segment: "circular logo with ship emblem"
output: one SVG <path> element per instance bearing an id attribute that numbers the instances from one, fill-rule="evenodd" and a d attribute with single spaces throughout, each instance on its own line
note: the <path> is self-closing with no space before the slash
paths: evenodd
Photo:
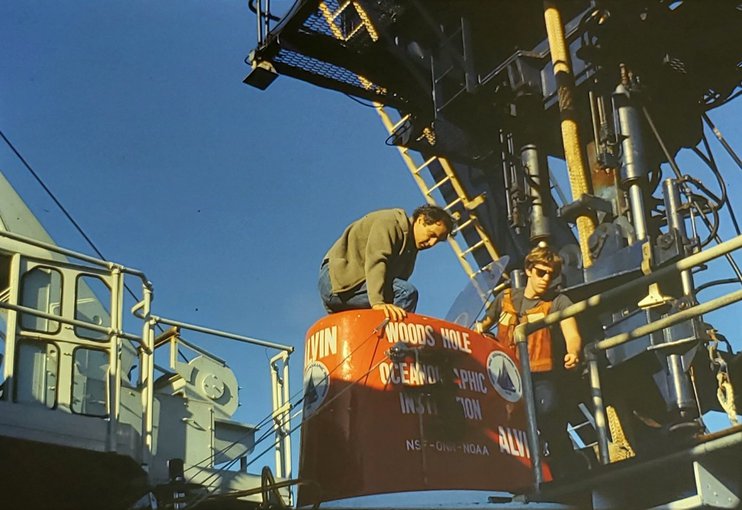
<path id="1" fill-rule="evenodd" d="M 305 368 L 304 375 L 304 411 L 305 416 L 311 415 L 321 406 L 325 399 L 329 390 L 329 372 L 326 366 L 321 362 L 317 361 L 313 361 Z"/>
<path id="2" fill-rule="evenodd" d="M 487 361 L 487 367 L 490 380 L 491 383 L 499 395 L 509 402 L 516 402 L 520 400 L 522 396 L 522 382 L 519 371 L 514 361 L 505 353 L 501 351 L 494 351 L 489 354 Z"/>

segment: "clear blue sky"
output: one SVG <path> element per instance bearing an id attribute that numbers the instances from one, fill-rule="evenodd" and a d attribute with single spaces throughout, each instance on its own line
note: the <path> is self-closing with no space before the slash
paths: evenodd
<path id="1" fill-rule="evenodd" d="M 298 347 L 292 363 L 293 391 L 301 390 L 304 332 L 324 313 L 317 294 L 316 278 L 321 257 L 349 222 L 376 208 L 403 207 L 410 211 L 424 201 L 395 150 L 384 146 L 385 132 L 375 112 L 346 97 L 283 77 L 264 93 L 241 83 L 250 68 L 242 61 L 255 44 L 254 18 L 245 1 L 99 1 L 0 2 L 0 128 L 108 258 L 144 271 L 155 285 L 155 312 L 161 315 Z M 201 344 L 228 360 L 242 382 L 242 405 L 235 419 L 258 423 L 270 410 L 267 359 L 262 349 L 222 341 Z M 450 249 L 445 245 L 421 255 L 414 279 L 422 293 L 419 312 L 442 317 L 467 280 Z M 59 244 L 93 254 L 4 143 L 0 147 L 0 168 L 26 200 Z M 251 388 L 251 377 L 261 391 Z"/>
<path id="2" fill-rule="evenodd" d="M 155 285 L 155 313 L 297 346 L 299 353 L 293 360 L 293 388 L 300 389 L 303 334 L 323 313 L 316 291 L 316 272 L 322 255 L 347 223 L 373 209 L 397 206 L 411 210 L 424 201 L 395 150 L 384 145 L 385 132 L 375 113 L 341 95 L 281 76 L 265 93 L 241 84 L 249 68 L 242 61 L 255 44 L 254 17 L 243 0 L 13 1 L 0 2 L 0 127 L 108 258 L 145 271 Z M 444 246 L 422 254 L 412 281 L 421 289 L 420 313 L 442 317 L 467 280 L 450 249 Z M 0 166 L 60 244 L 91 252 L 4 144 L 0 149 Z M 268 378 L 263 351 L 225 342 L 210 344 L 217 354 L 228 357 L 238 376 Z M 742 146 L 740 101 L 710 115 L 737 149 Z M 250 391 L 243 381 L 243 405 L 235 419 L 251 422 L 259 421 L 269 409 L 269 395 Z M 733 203 L 739 205 L 742 172 L 720 151 L 718 160 L 728 181 Z M 715 189 L 712 177 L 696 159 L 681 158 Z M 733 329 L 726 332 L 740 346 Z"/>

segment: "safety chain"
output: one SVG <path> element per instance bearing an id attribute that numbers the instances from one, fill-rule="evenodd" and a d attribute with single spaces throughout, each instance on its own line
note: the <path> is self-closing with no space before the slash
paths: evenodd
<path id="1" fill-rule="evenodd" d="M 738 425 L 738 421 L 735 401 L 734 390 L 729 376 L 727 363 L 718 351 L 719 340 L 716 335 L 716 330 L 709 328 L 708 333 L 711 340 L 708 345 L 709 358 L 713 366 L 717 367 L 717 372 L 716 376 L 718 385 L 717 394 L 717 398 L 722 407 L 727 414 L 732 425 Z"/>

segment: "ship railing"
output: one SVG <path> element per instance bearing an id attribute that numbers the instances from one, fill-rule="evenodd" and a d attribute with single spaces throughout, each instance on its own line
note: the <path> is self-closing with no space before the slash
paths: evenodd
<path id="1" fill-rule="evenodd" d="M 108 419 L 106 448 L 115 452 L 121 407 L 121 383 L 122 375 L 119 350 L 124 339 L 136 343 L 143 354 L 143 360 L 152 356 L 152 350 L 143 337 L 123 331 L 123 322 L 122 307 L 124 283 L 124 274 L 129 274 L 141 280 L 146 294 L 151 295 L 151 284 L 147 279 L 143 272 L 48 243 L 7 231 L 1 231 L 0 236 L 8 242 L 1 247 L 11 253 L 10 276 L 9 287 L 18 290 L 10 293 L 8 302 L 0 303 L 0 307 L 17 312 L 9 316 L 8 331 L 15 330 L 17 323 L 17 314 L 40 318 L 98 333 L 108 339 L 107 346 L 98 341 L 67 338 L 63 343 L 80 345 L 92 350 L 107 351 L 108 361 L 106 412 Z M 109 274 L 108 283 L 110 287 L 110 326 L 103 326 L 90 322 L 62 316 L 61 309 L 59 314 L 48 313 L 37 309 L 18 304 L 20 288 L 21 256 L 31 260 L 39 260 L 51 266 L 64 266 L 83 274 L 91 274 L 92 269 L 70 263 L 67 258 L 77 260 L 99 268 Z M 15 342 L 15 333 L 6 335 L 6 355 L 4 373 L 5 394 L 14 396 Z M 152 414 L 151 397 L 143 410 L 143 415 Z M 140 383 L 146 383 L 147 374 L 143 369 L 140 373 Z M 40 250 L 28 249 L 29 245 Z M 8 339 L 14 344 L 9 346 Z"/>
<path id="2" fill-rule="evenodd" d="M 17 316 L 26 315 L 101 334 L 108 342 L 80 339 L 73 336 L 47 340 L 72 344 L 108 353 L 106 416 L 107 421 L 106 448 L 110 451 L 116 451 L 121 405 L 121 387 L 124 377 L 120 360 L 123 341 L 132 342 L 138 352 L 140 365 L 137 387 L 141 392 L 141 464 L 146 467 L 152 459 L 153 446 L 154 376 L 156 371 L 154 356 L 156 348 L 164 342 L 157 343 L 156 328 L 165 325 L 280 351 L 270 361 L 273 396 L 273 408 L 270 416 L 274 423 L 276 462 L 276 476 L 282 478 L 291 477 L 291 454 L 290 435 L 284 432 L 290 430 L 288 397 L 289 393 L 289 359 L 294 347 L 163 317 L 152 314 L 153 285 L 142 271 L 7 231 L 0 231 L 0 249 L 11 257 L 8 299 L 0 300 L 0 308 L 9 310 L 5 346 L 3 395 L 14 395 L 15 344 Z M 110 326 L 105 326 L 69 317 L 56 314 L 19 304 L 21 265 L 21 257 L 29 260 L 42 261 L 45 266 L 70 268 L 80 275 L 108 273 L 110 287 Z M 141 280 L 142 288 L 141 298 L 131 309 L 132 315 L 142 321 L 141 335 L 123 331 L 123 294 L 125 273 Z M 174 363 L 179 343 L 210 359 L 224 362 L 204 349 L 178 336 L 171 340 L 171 367 Z M 68 259 L 84 262 L 89 266 L 72 264 Z"/>
<path id="3" fill-rule="evenodd" d="M 145 299 L 132 308 L 132 313 L 146 323 L 144 335 L 149 339 L 146 343 L 153 351 L 166 343 L 170 345 L 170 368 L 174 371 L 179 350 L 179 345 L 183 345 L 224 365 L 227 363 L 195 344 L 181 337 L 180 332 L 185 330 L 280 351 L 269 360 L 272 391 L 272 409 L 271 414 L 276 440 L 274 444 L 276 460 L 276 478 L 291 478 L 291 436 L 285 432 L 290 430 L 289 381 L 289 359 L 294 350 L 293 346 L 237 334 L 155 315 L 146 315 L 140 311 L 147 308 Z M 148 422 L 142 426 L 145 433 L 145 450 L 151 451 L 152 429 L 151 414 L 148 413 Z M 169 330 L 155 339 L 155 330 L 158 325 L 172 326 Z M 152 394 L 152 383 L 153 377 L 149 377 L 147 393 Z M 154 365 L 149 370 L 155 369 Z"/>
<path id="4" fill-rule="evenodd" d="M 556 325 L 565 319 L 578 316 L 583 313 L 607 308 L 621 297 L 629 293 L 649 286 L 665 278 L 676 275 L 742 248 L 742 236 L 738 236 L 713 247 L 689 256 L 637 279 L 602 293 L 597 294 L 576 303 L 559 312 L 552 313 L 539 320 L 522 324 L 516 327 L 514 334 L 519 356 L 523 380 L 523 389 L 528 420 L 527 432 L 536 489 L 538 491 L 543 481 L 542 462 L 538 436 L 538 427 L 533 389 L 533 382 L 528 355 L 528 336 L 538 330 Z M 610 462 L 608 446 L 608 427 L 600 380 L 598 353 L 679 323 L 732 304 L 742 300 L 742 288 L 704 303 L 693 306 L 629 331 L 592 343 L 588 343 L 584 348 L 584 356 L 587 361 L 594 415 L 598 437 L 599 460 L 602 465 Z"/>

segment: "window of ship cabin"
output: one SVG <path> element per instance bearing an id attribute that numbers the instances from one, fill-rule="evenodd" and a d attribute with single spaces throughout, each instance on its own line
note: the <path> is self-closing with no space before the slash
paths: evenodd
<path id="1" fill-rule="evenodd" d="M 111 327 L 109 310 L 111 299 L 111 291 L 107 284 L 99 277 L 91 275 L 81 275 L 77 278 L 75 298 L 75 319 L 84 322 L 103 327 Z M 75 326 L 75 333 L 78 337 L 98 341 L 107 341 L 109 338 L 107 334 L 92 329 Z"/>
<path id="2" fill-rule="evenodd" d="M 96 350 L 80 347 L 74 350 L 73 361 L 72 394 L 71 407 L 72 413 L 102 417 L 107 416 L 107 398 L 106 383 L 109 365 L 109 356 L 107 351 Z"/>
<path id="3" fill-rule="evenodd" d="M 59 349 L 55 344 L 33 339 L 22 338 L 17 346 L 14 376 L 16 380 L 14 401 L 29 404 L 39 404 L 51 409 L 55 407 L 57 402 L 58 373 L 60 360 Z"/>
<path id="4" fill-rule="evenodd" d="M 20 304 L 25 307 L 31 308 L 48 314 L 60 316 L 61 312 L 62 280 L 61 273 L 54 269 L 38 266 L 23 274 L 21 281 L 21 289 Z M 20 317 L 21 329 L 53 334 L 59 332 L 61 324 L 57 321 L 41 317 L 28 313 L 21 313 Z"/>

